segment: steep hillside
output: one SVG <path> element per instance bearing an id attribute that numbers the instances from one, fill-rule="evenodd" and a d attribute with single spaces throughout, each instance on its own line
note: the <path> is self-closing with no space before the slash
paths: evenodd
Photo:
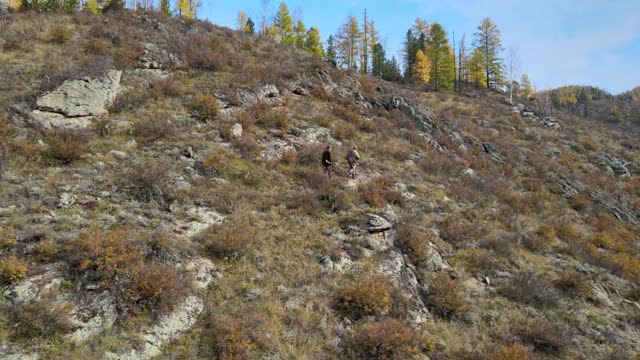
<path id="1" fill-rule="evenodd" d="M 0 357 L 12 359 L 144 359 L 155 357 L 173 359 L 565 359 L 633 359 L 640 355 L 640 174 L 637 138 L 627 132 L 563 114 L 554 119 L 540 116 L 525 102 L 509 105 L 504 94 L 486 91 L 467 94 L 439 93 L 346 72 L 291 47 L 197 21 L 165 18 L 153 13 L 121 12 L 95 16 L 83 12 L 73 15 L 0 14 L 0 295 Z M 346 153 L 356 145 L 362 159 L 355 179 L 347 178 Z M 333 147 L 334 177 L 324 175 L 319 158 L 327 144 Z"/>

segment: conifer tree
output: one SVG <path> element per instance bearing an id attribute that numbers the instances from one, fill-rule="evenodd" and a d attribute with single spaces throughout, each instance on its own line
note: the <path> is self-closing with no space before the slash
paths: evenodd
<path id="1" fill-rule="evenodd" d="M 360 43 L 362 38 L 362 34 L 359 27 L 358 21 L 354 16 L 350 16 L 347 22 L 342 27 L 341 31 L 338 35 L 338 51 L 343 65 L 350 69 L 357 69 L 357 60 L 360 53 Z"/>
<path id="2" fill-rule="evenodd" d="M 253 20 L 249 17 L 245 26 L 244 31 L 245 33 L 249 35 L 253 35 L 255 32 L 255 24 Z"/>
<path id="3" fill-rule="evenodd" d="M 394 55 L 391 60 L 386 60 L 383 72 L 382 79 L 389 81 L 397 81 L 401 80 L 402 76 L 400 68 L 397 60 Z"/>
<path id="4" fill-rule="evenodd" d="M 160 12 L 165 15 L 167 16 L 171 16 L 171 12 L 170 1 L 168 0 L 160 0 Z"/>
<path id="5" fill-rule="evenodd" d="M 320 38 L 320 34 L 318 29 L 314 27 L 309 29 L 306 35 L 305 48 L 310 52 L 318 56 L 323 56 L 325 51 L 323 50 Z"/>
<path id="6" fill-rule="evenodd" d="M 483 53 L 480 49 L 476 48 L 473 52 L 471 57 L 469 60 L 468 68 L 469 76 L 471 80 L 474 84 L 476 88 L 482 87 L 486 87 L 486 78 L 484 66 L 485 62 Z"/>
<path id="7" fill-rule="evenodd" d="M 504 74 L 502 60 L 500 57 L 500 53 L 503 49 L 501 42 L 501 34 L 496 24 L 494 24 L 490 18 L 484 18 L 475 35 L 475 40 L 474 44 L 483 54 L 483 66 L 485 74 L 486 87 L 497 87 L 504 82 Z"/>
<path id="8" fill-rule="evenodd" d="M 419 40 L 415 37 L 413 32 L 410 28 L 407 32 L 403 46 L 404 46 L 403 52 L 404 52 L 405 71 L 404 74 L 405 78 L 411 78 L 413 66 L 415 62 L 415 57 L 416 53 L 420 48 Z"/>
<path id="9" fill-rule="evenodd" d="M 373 76 L 381 77 L 383 74 L 386 59 L 386 55 L 383 46 L 379 43 L 375 43 L 377 44 L 373 47 L 372 56 L 372 70 L 371 72 Z"/>
<path id="10" fill-rule="evenodd" d="M 529 78 L 527 74 L 523 74 L 521 78 L 520 85 L 521 85 L 520 89 L 520 93 L 522 97 L 527 98 L 531 97 L 533 94 L 533 90 L 532 85 Z"/>
<path id="11" fill-rule="evenodd" d="M 427 51 L 431 64 L 430 82 L 436 91 L 442 89 L 451 90 L 453 87 L 454 67 L 453 56 L 445 31 L 439 23 L 433 23 L 431 27 L 431 36 L 427 43 Z"/>
<path id="12" fill-rule="evenodd" d="M 307 32 L 306 28 L 302 20 L 298 20 L 294 28 L 295 44 L 296 47 L 301 49 L 305 47 Z"/>
<path id="13" fill-rule="evenodd" d="M 430 26 L 426 20 L 418 18 L 416 18 L 413 25 L 412 30 L 415 36 L 418 37 L 422 34 L 424 34 L 426 38 L 427 37 L 429 36 L 430 32 Z"/>
<path id="14" fill-rule="evenodd" d="M 458 46 L 458 56 L 457 58 L 458 62 L 457 69 L 458 73 L 457 77 L 458 81 L 458 91 L 462 92 L 464 89 L 464 87 L 468 81 L 467 74 L 468 57 L 467 52 L 465 38 L 465 34 L 463 34 Z"/>
<path id="15" fill-rule="evenodd" d="M 337 53 L 335 39 L 333 35 L 330 35 L 327 40 L 327 44 L 325 53 L 327 58 L 330 62 L 337 63 Z"/>
<path id="16" fill-rule="evenodd" d="M 429 58 L 424 54 L 423 50 L 418 50 L 416 53 L 416 59 L 412 70 L 413 78 L 419 83 L 423 85 L 429 82 L 430 78 L 431 70 L 431 62 Z"/>
<path id="17" fill-rule="evenodd" d="M 294 23 L 287 6 L 284 2 L 281 2 L 279 9 L 275 16 L 273 25 L 274 31 L 277 36 L 279 40 L 285 43 L 295 45 L 296 39 L 294 35 Z"/>

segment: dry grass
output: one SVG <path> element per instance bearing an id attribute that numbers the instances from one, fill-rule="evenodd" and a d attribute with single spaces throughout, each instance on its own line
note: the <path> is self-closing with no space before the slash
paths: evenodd
<path id="1" fill-rule="evenodd" d="M 353 331 L 352 335 L 347 337 L 345 351 L 348 359 L 409 359 L 429 350 L 432 343 L 428 341 L 425 335 L 418 332 L 398 320 L 388 318 L 378 322 L 359 324 Z"/>

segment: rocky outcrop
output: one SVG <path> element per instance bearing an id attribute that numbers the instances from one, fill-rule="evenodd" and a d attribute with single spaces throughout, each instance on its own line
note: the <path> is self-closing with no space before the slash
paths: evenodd
<path id="1" fill-rule="evenodd" d="M 631 174 L 627 167 L 629 163 L 622 160 L 614 157 L 607 153 L 602 153 L 597 157 L 597 161 L 599 165 L 612 175 L 623 177 L 630 177 Z"/>
<path id="2" fill-rule="evenodd" d="M 561 127 L 558 119 L 553 117 L 545 117 L 543 120 L 543 122 L 544 126 L 549 127 L 553 129 L 560 129 L 560 127 Z"/>
<path id="3" fill-rule="evenodd" d="M 432 133 L 434 130 L 434 125 L 435 113 L 430 109 L 419 104 L 415 105 L 410 104 L 406 98 L 398 96 L 391 96 L 385 100 L 382 104 L 387 111 L 399 110 L 414 121 L 418 130 L 425 132 Z"/>
<path id="4" fill-rule="evenodd" d="M 162 353 L 161 349 L 170 341 L 193 326 L 204 309 L 204 304 L 202 300 L 194 295 L 187 298 L 170 313 L 161 317 L 157 323 L 151 327 L 143 337 L 145 342 L 141 349 L 135 350 L 125 354 L 106 353 L 105 358 L 112 360 L 136 360 L 149 359 L 161 355 Z"/>
<path id="5" fill-rule="evenodd" d="M 237 93 L 240 100 L 240 105 L 244 107 L 257 103 L 265 103 L 277 105 L 280 102 L 281 94 L 279 90 L 274 84 L 268 84 L 253 90 L 238 90 Z"/>
<path id="6" fill-rule="evenodd" d="M 502 164 L 505 162 L 495 148 L 493 144 L 489 143 L 482 143 L 481 146 L 482 151 L 488 155 L 492 160 L 498 163 Z"/>
<path id="7" fill-rule="evenodd" d="M 39 97 L 36 109 L 31 115 L 32 120 L 45 128 L 83 128 L 89 126 L 92 119 L 98 116 L 107 114 L 109 108 L 115 100 L 119 89 L 122 72 L 113 70 L 101 77 L 96 78 L 86 77 L 79 79 L 66 81 L 56 89 Z"/>
<path id="8" fill-rule="evenodd" d="M 169 68 L 180 65 L 179 59 L 174 55 L 168 52 L 157 45 L 152 43 L 144 43 L 144 53 L 140 59 L 140 64 L 143 69 L 162 69 Z"/>

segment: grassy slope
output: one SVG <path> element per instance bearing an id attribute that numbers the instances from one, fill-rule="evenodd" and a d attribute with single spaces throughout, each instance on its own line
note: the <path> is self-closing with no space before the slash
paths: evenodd
<path id="1" fill-rule="evenodd" d="M 602 357 L 637 353 L 638 311 L 629 301 L 636 301 L 640 270 L 637 227 L 614 217 L 591 202 L 590 193 L 606 200 L 624 198 L 636 212 L 640 201 L 640 179 L 616 179 L 597 167 L 594 156 L 605 151 L 637 164 L 640 154 L 622 146 L 628 135 L 592 122 L 563 117 L 561 131 L 547 129 L 512 114 L 500 95 L 479 90 L 477 99 L 442 93 L 426 93 L 417 89 L 358 76 L 367 100 L 385 98 L 374 90 L 381 83 L 387 94 L 401 94 L 435 110 L 440 127 L 457 130 L 467 141 L 466 152 L 446 136 L 435 139 L 449 150 L 444 154 L 433 150 L 418 136 L 405 135 L 401 128 L 417 133 L 411 122 L 398 113 L 363 109 L 351 100 L 339 99 L 318 90 L 311 97 L 285 96 L 278 109 L 257 105 L 204 123 L 190 117 L 194 97 L 272 83 L 282 87 L 286 80 L 305 76 L 318 89 L 314 67 L 328 67 L 318 60 L 288 48 L 201 23 L 159 19 L 167 32 L 157 31 L 155 17 L 109 16 L 103 18 L 27 15 L 6 16 L 0 21 L 2 108 L 34 97 L 74 75 L 99 71 L 101 66 L 134 67 L 143 42 L 156 42 L 179 56 L 187 66 L 175 70 L 172 88 L 155 94 L 134 81 L 116 110 L 104 122 L 123 118 L 135 122 L 134 134 L 101 133 L 98 125 L 81 158 L 64 166 L 37 142 L 52 137 L 33 129 L 11 130 L 6 112 L 1 112 L 3 141 L 10 161 L 2 168 L 7 184 L 0 195 L 0 206 L 18 205 L 17 213 L 0 219 L 3 231 L 2 259 L 12 256 L 28 264 L 29 274 L 38 274 L 47 263 L 68 261 L 69 251 L 63 247 L 83 229 L 93 226 L 128 230 L 139 244 L 158 226 L 174 229 L 163 203 L 141 201 L 129 189 L 135 172 L 165 164 L 169 173 L 180 174 L 184 165 L 177 160 L 176 151 L 190 146 L 201 159 L 214 152 L 225 156 L 212 160 L 227 183 L 214 183 L 205 178 L 191 181 L 191 187 L 181 190 L 168 178 L 156 184 L 164 188 L 164 200 L 186 206 L 197 204 L 237 218 L 236 232 L 257 241 L 242 258 L 229 260 L 211 251 L 208 240 L 190 241 L 175 233 L 169 250 L 188 256 L 199 254 L 210 257 L 225 275 L 205 292 L 207 310 L 195 328 L 166 350 L 169 358 L 210 357 L 218 351 L 243 354 L 248 348 L 252 357 L 278 353 L 284 358 L 332 358 L 338 355 L 343 320 L 334 307 L 334 297 L 343 286 L 370 276 L 377 258 L 352 257 L 360 260 L 355 271 L 323 273 L 317 259 L 322 254 L 339 255 L 350 243 L 326 234 L 342 232 L 345 223 L 361 222 L 365 213 L 378 211 L 388 202 L 394 203 L 404 229 L 416 231 L 417 240 L 404 249 L 418 259 L 423 255 L 420 245 L 429 239 L 441 249 L 458 280 L 438 295 L 425 296 L 436 319 L 426 326 L 432 358 L 485 358 L 498 351 L 517 353 L 516 341 L 535 357 Z M 364 158 L 361 180 L 355 183 L 340 177 L 330 181 L 322 177 L 311 145 L 279 161 L 265 161 L 257 155 L 261 147 L 292 129 L 312 126 L 326 126 L 343 145 L 335 150 L 341 155 L 350 144 L 357 144 Z M 51 334 L 15 334 L 10 306 L 3 305 L 0 339 L 45 352 L 49 357 L 94 356 L 107 350 L 128 349 L 141 340 L 133 335 L 150 321 L 155 308 L 133 312 L 114 328 L 78 347 L 62 340 L 55 329 Z M 60 249 L 45 257 L 36 256 L 21 244 L 3 241 L 17 236 L 16 231 L 39 231 Z M 89 200 L 102 190 L 114 193 L 94 205 L 57 209 L 54 203 L 67 185 Z M 555 180 L 560 173 L 584 185 L 583 195 L 565 199 Z M 246 134 L 242 139 L 218 144 L 219 136 L 234 122 L 242 122 Z M 51 41 L 50 33 L 58 23 L 68 26 L 74 35 L 62 45 Z M 480 151 L 480 143 L 493 143 L 506 162 L 498 166 Z M 418 197 L 405 201 L 391 187 L 401 181 Z M 126 150 L 135 161 L 121 161 L 104 154 L 112 150 Z M 328 69 L 336 83 L 348 83 L 351 78 L 340 71 Z M 431 273 L 419 278 L 423 284 L 437 286 Z M 611 308 L 596 291 L 606 291 L 614 304 Z M 95 173 L 97 161 L 103 161 L 109 170 Z M 519 275 L 527 269 L 541 276 L 531 279 Z M 459 175 L 469 167 L 476 172 L 476 178 Z M 149 128 L 162 128 L 155 139 L 149 137 Z M 42 188 L 43 196 L 28 195 L 33 187 Z M 492 287 L 477 281 L 479 276 L 491 278 Z M 135 149 L 124 146 L 132 137 L 139 142 Z M 440 236 L 428 237 L 429 229 L 438 229 Z M 572 271 L 577 265 L 588 270 L 585 274 Z M 287 311 L 284 305 L 293 299 L 297 304 Z M 247 295 L 258 293 L 257 299 L 248 302 Z M 396 311 L 391 316 L 403 319 L 404 313 Z M 157 120 L 171 119 L 165 128 Z M 464 306 L 454 305 L 461 294 Z M 357 323 L 375 322 L 375 317 Z"/>

